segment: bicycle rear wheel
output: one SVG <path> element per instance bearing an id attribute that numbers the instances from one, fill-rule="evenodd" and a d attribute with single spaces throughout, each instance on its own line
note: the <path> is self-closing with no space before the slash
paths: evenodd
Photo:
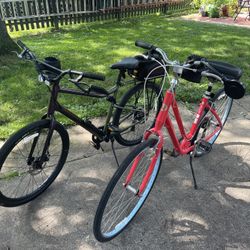
<path id="1" fill-rule="evenodd" d="M 0 150 L 1 159 L 0 160 L 0 205 L 8 207 L 18 206 L 26 203 L 32 200 L 45 191 L 54 180 L 60 172 L 66 160 L 69 147 L 69 139 L 68 134 L 62 125 L 56 122 L 54 128 L 49 145 L 43 158 L 41 157 L 48 134 L 50 130 L 50 120 L 40 120 L 29 125 L 20 130 L 8 139 Z"/>
<path id="2" fill-rule="evenodd" d="M 131 89 L 123 96 L 118 108 L 115 110 L 113 121 L 113 125 L 118 128 L 119 132 L 115 135 L 115 138 L 119 144 L 126 146 L 130 146 L 138 144 L 142 141 L 144 131 L 149 128 L 153 127 L 156 118 L 162 104 L 162 98 L 163 97 L 159 96 L 160 92 L 160 87 L 156 84 L 152 82 L 147 82 L 146 85 L 143 82 L 136 85 Z"/>
<path id="3" fill-rule="evenodd" d="M 149 178 L 145 188 L 140 195 L 136 193 L 152 160 L 155 155 L 155 146 L 158 140 L 156 139 L 150 139 L 145 141 L 136 147 L 126 158 L 113 176 L 103 194 L 97 209 L 94 221 L 94 234 L 97 240 L 103 242 L 108 241 L 112 239 L 122 232 L 135 216 L 146 200 L 154 184 L 161 166 L 162 154 L 162 149 L 153 167 L 153 171 Z M 126 187 L 125 186 L 126 180 L 129 173 L 135 162 L 136 162 L 137 166 L 132 178 Z"/>
<path id="4" fill-rule="evenodd" d="M 208 110 L 204 115 L 197 131 L 198 131 L 196 138 L 197 143 L 196 152 L 196 156 L 201 156 L 206 153 L 207 153 L 206 149 L 207 147 L 210 152 L 212 146 L 215 142 L 223 128 L 219 128 L 219 123 L 215 116 L 214 116 L 210 110 Z M 219 89 L 213 98 L 211 103 L 211 107 L 213 107 L 216 111 L 220 119 L 223 126 L 224 126 L 228 118 L 233 103 L 233 99 L 227 96 L 225 93 L 224 89 Z"/>

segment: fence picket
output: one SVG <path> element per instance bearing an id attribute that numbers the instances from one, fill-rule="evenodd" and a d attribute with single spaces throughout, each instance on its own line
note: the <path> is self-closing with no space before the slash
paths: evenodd
<path id="1" fill-rule="evenodd" d="M 47 26 L 48 27 L 52 26 L 56 28 L 60 26 L 76 23 L 98 21 L 96 20 L 118 19 L 154 13 L 159 11 L 165 13 L 169 11 L 179 11 L 185 9 L 191 8 L 190 5 L 191 0 L 110 0 L 4 0 L 0 1 L 0 17 L 4 20 L 10 31 L 17 30 L 26 30 L 38 28 Z"/>

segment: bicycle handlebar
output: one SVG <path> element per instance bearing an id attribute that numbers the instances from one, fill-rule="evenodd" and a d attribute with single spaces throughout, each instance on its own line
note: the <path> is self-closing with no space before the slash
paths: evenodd
<path id="1" fill-rule="evenodd" d="M 147 43 L 143 41 L 137 40 L 135 43 L 136 46 L 139 47 L 149 50 L 156 49 L 156 47 L 154 45 Z"/>
<path id="2" fill-rule="evenodd" d="M 32 60 L 36 60 L 36 57 L 35 56 L 25 44 L 20 40 L 19 41 L 18 39 L 17 44 L 23 51 L 19 54 L 16 52 L 18 57 L 22 59 Z"/>
<path id="3" fill-rule="evenodd" d="M 161 66 L 173 66 L 173 71 L 179 75 L 182 75 L 183 70 L 189 70 L 195 72 L 199 71 L 202 76 L 214 78 L 222 82 L 223 84 L 223 82 L 228 79 L 210 65 L 208 61 L 204 58 L 200 56 L 194 55 L 189 56 L 187 62 L 183 64 L 181 64 L 178 62 L 169 60 L 166 53 L 162 49 L 155 46 L 151 44 L 141 41 L 136 41 L 135 44 L 136 46 L 149 50 L 148 55 L 144 55 L 147 59 L 152 60 L 158 61 L 158 58 L 155 58 L 155 53 L 157 53 L 165 63 Z"/>
<path id="4" fill-rule="evenodd" d="M 79 76 L 75 79 L 70 79 L 73 80 L 74 80 L 78 82 L 83 78 L 86 78 L 95 80 L 104 81 L 106 77 L 100 74 L 84 72 L 77 71 L 71 70 L 67 70 L 63 71 L 60 69 L 56 68 L 49 64 L 45 62 L 37 60 L 35 56 L 25 44 L 20 40 L 19 41 L 18 39 L 17 44 L 23 51 L 19 54 L 17 52 L 17 56 L 22 59 L 26 59 L 29 60 L 34 61 L 36 65 L 40 64 L 45 66 L 49 69 L 54 70 L 52 71 L 57 71 L 58 73 L 57 77 L 54 78 L 53 81 L 58 81 L 64 77 L 62 76 L 68 75 L 66 74 L 73 75 L 77 75 Z M 40 75 L 41 73 L 42 70 L 39 69 L 39 67 L 36 67 L 37 70 Z"/>
<path id="5" fill-rule="evenodd" d="M 83 72 L 72 70 L 68 70 L 62 71 L 58 69 L 59 72 L 62 72 L 54 79 L 52 80 L 57 81 L 64 77 L 65 75 L 69 75 L 71 78 L 72 79 L 69 79 L 71 82 L 76 83 L 80 82 L 82 79 L 83 78 L 93 79 L 94 80 L 105 81 L 105 76 L 101 75 L 102 74 L 97 74 L 93 73 Z M 72 78 L 72 76 L 74 75 L 78 75 L 78 77 L 76 78 Z"/>
<path id="6" fill-rule="evenodd" d="M 105 76 L 104 76 L 100 74 L 90 73 L 84 72 L 86 73 L 82 72 L 83 76 L 83 77 L 95 80 L 104 81 L 105 81 Z"/>
<path id="7" fill-rule="evenodd" d="M 76 82 L 82 81 L 81 80 L 82 78 L 86 78 L 95 80 L 104 81 L 105 81 L 105 76 L 104 76 L 100 74 L 93 73 L 83 72 L 72 70 L 67 70 L 66 69 L 65 74 L 69 74 L 70 76 L 73 75 L 77 75 L 79 76 L 75 79 L 70 79 L 72 80 Z"/>

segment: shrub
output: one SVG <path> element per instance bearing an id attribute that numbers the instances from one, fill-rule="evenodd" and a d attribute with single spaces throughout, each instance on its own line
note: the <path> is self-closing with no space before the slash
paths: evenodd
<path id="1" fill-rule="evenodd" d="M 229 6 L 225 5 L 221 6 L 221 10 L 220 8 L 221 14 L 219 15 L 226 17 L 230 16 L 229 15 Z"/>
<path id="2" fill-rule="evenodd" d="M 220 14 L 219 16 L 219 8 L 218 7 L 214 5 L 210 5 L 208 9 L 209 17 L 214 18 L 219 18 Z"/>
<path id="3" fill-rule="evenodd" d="M 227 10 L 229 10 L 229 14 L 235 13 L 234 12 L 234 11 L 237 5 L 237 0 L 193 0 L 193 6 L 200 9 L 200 13 L 204 13 L 208 12 L 210 17 L 218 17 L 220 10 L 223 14 L 223 16 L 227 16 L 228 13 L 223 12 L 222 8 L 225 6 L 227 6 Z M 214 7 L 211 7 L 212 6 Z"/>

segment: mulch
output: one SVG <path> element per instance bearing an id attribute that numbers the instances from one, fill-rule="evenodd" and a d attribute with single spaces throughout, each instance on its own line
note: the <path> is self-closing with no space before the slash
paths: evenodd
<path id="1" fill-rule="evenodd" d="M 182 17 L 183 19 L 188 20 L 198 21 L 208 23 L 216 23 L 226 25 L 239 26 L 243 27 L 250 28 L 250 18 L 245 18 L 247 17 L 247 13 L 242 13 L 244 14 L 240 14 L 234 22 L 234 17 L 223 17 L 217 18 L 203 17 L 199 14 L 194 14 Z"/>

